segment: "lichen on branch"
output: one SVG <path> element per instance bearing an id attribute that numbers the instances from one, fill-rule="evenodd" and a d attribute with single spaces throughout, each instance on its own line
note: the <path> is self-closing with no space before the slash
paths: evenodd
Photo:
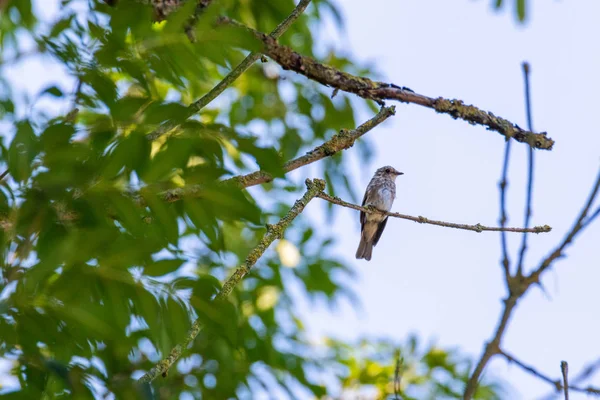
<path id="1" fill-rule="evenodd" d="M 363 98 L 374 100 L 381 104 L 385 100 L 395 100 L 407 103 L 417 104 L 468 122 L 472 124 L 482 125 L 501 134 L 508 140 L 512 138 L 519 142 L 526 143 L 535 148 L 548 150 L 552 149 L 555 142 L 544 133 L 536 133 L 525 130 L 513 123 L 490 112 L 482 110 L 476 106 L 464 104 L 461 100 L 446 99 L 441 97 L 434 98 L 419 94 L 409 89 L 389 83 L 374 81 L 366 77 L 356 76 L 339 70 L 331 66 L 323 64 L 310 57 L 301 55 L 289 47 L 280 44 L 271 36 L 254 30 L 236 21 L 226 18 L 220 18 L 219 24 L 231 24 L 247 31 L 258 39 L 262 44 L 262 53 L 268 56 L 276 62 L 284 69 L 294 71 L 322 84 L 336 89 L 355 94 Z"/>

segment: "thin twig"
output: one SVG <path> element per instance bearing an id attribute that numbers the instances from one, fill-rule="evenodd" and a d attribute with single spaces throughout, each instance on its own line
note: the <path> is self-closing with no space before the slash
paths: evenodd
<path id="1" fill-rule="evenodd" d="M 476 232 L 491 231 L 524 232 L 524 228 L 491 227 L 485 226 L 479 224 L 471 225 L 455 223 L 433 220 L 420 216 L 417 217 L 393 212 L 386 212 L 372 208 L 364 207 L 346 202 L 336 197 L 330 196 L 324 193 L 320 193 L 316 196 L 337 205 L 368 213 L 380 213 L 391 217 L 409 220 L 414 222 L 428 224 L 445 227 L 472 231 Z M 551 227 L 547 225 L 539 226 L 527 229 L 530 233 L 543 233 L 551 231 Z"/>
<path id="2" fill-rule="evenodd" d="M 3 172 L 0 176 L 0 181 L 1 181 L 8 175 L 9 171 L 8 168 L 7 170 Z"/>
<path id="3" fill-rule="evenodd" d="M 558 391 L 562 389 L 561 385 L 560 380 L 555 380 L 544 374 L 540 372 L 533 367 L 526 364 L 520 361 L 513 356 L 509 354 L 504 350 L 500 349 L 498 353 L 499 354 L 506 358 L 509 363 L 513 363 L 517 365 L 527 372 L 544 381 L 555 387 L 555 390 Z"/>
<path id="4" fill-rule="evenodd" d="M 351 147 L 361 137 L 390 117 L 395 114 L 395 106 L 389 107 L 382 107 L 379 113 L 353 130 L 343 130 L 333 136 L 332 138 L 311 150 L 304 155 L 289 161 L 283 165 L 284 171 L 289 172 L 327 157 L 331 156 Z M 249 174 L 237 176 L 221 181 L 222 184 L 228 184 L 235 185 L 241 189 L 272 181 L 273 177 L 269 174 L 263 171 L 256 171 Z M 202 189 L 201 185 L 189 185 L 184 187 L 172 189 L 160 193 L 160 197 L 165 201 L 170 202 L 178 201 L 184 198 L 198 197 L 202 195 Z M 0 229 L 7 231 L 12 225 L 12 221 L 8 218 L 4 218 L 0 215 Z M 141 206 L 145 205 L 143 198 L 138 192 L 132 191 L 129 195 L 135 199 L 137 204 Z M 74 213 L 64 214 L 66 213 L 59 214 L 61 221 L 72 221 L 78 217 Z"/>
<path id="5" fill-rule="evenodd" d="M 451 100 L 440 97 L 434 98 L 419 94 L 407 88 L 388 83 L 374 81 L 368 78 L 356 76 L 318 62 L 310 57 L 302 56 L 288 47 L 281 45 L 273 38 L 228 18 L 220 18 L 220 23 L 228 23 L 250 32 L 262 43 L 262 53 L 268 56 L 285 69 L 296 72 L 322 84 L 381 103 L 385 100 L 395 100 L 403 102 L 416 104 L 433 109 L 440 113 L 448 114 L 454 118 L 459 118 L 474 124 L 482 125 L 503 135 L 508 139 L 512 138 L 520 142 L 527 143 L 535 148 L 550 150 L 555 142 L 544 133 L 535 133 L 524 130 L 508 120 L 502 118 L 471 105 L 465 105 L 461 100 Z"/>
<path id="6" fill-rule="evenodd" d="M 577 387 L 584 381 L 600 369 L 600 359 L 597 359 L 584 367 L 576 376 L 572 381 L 570 388 Z M 551 400 L 556 398 L 556 392 L 548 395 L 540 399 L 544 400 Z M 589 387 L 583 390 L 588 390 L 587 394 L 594 394 L 594 388 L 587 386 Z M 600 389 L 596 389 L 597 392 L 600 393 Z"/>
<path id="7" fill-rule="evenodd" d="M 568 373 L 568 363 L 565 361 L 561 361 L 561 371 L 563 379 L 563 384 L 564 396 L 565 400 L 569 400 L 569 394 Z"/>
<path id="8" fill-rule="evenodd" d="M 402 374 L 403 360 L 401 356 L 400 350 L 396 350 L 396 362 L 394 374 L 394 390 L 395 400 L 402 400 L 400 395 Z"/>
<path id="9" fill-rule="evenodd" d="M 534 152 L 532 147 L 530 146 L 528 150 L 528 172 L 527 195 L 525 211 L 524 224 L 525 228 L 529 227 L 532 214 L 532 202 L 534 162 Z M 530 71 L 530 67 L 528 63 L 524 61 L 523 66 L 524 81 L 527 124 L 528 124 L 527 128 L 529 131 L 533 131 L 531 104 L 530 83 L 529 77 Z M 523 233 L 522 240 L 517 267 L 517 275 L 522 276 L 524 258 L 527 250 L 527 233 Z"/>
<path id="10" fill-rule="evenodd" d="M 389 107 L 382 107 L 377 115 L 362 124 L 353 130 L 342 130 L 327 141 L 300 157 L 286 162 L 283 168 L 285 172 L 290 172 L 301 167 L 333 155 L 340 151 L 345 150 L 353 146 L 356 140 L 377 126 L 390 117 L 395 114 L 395 106 Z M 273 177 L 269 174 L 262 171 L 257 171 L 246 175 L 233 177 L 222 182 L 227 183 L 234 183 L 241 187 L 245 188 L 272 181 Z"/>
<path id="11" fill-rule="evenodd" d="M 599 369 L 600 369 L 600 358 L 584 367 L 578 375 L 573 379 L 573 383 L 579 384 L 580 383 L 591 376 L 593 374 Z"/>
<path id="12" fill-rule="evenodd" d="M 263 54 L 259 52 L 252 52 L 222 80 L 206 94 L 198 100 L 192 103 L 188 108 L 188 114 L 185 119 L 189 118 L 199 111 L 211 102 L 217 97 L 259 59 Z M 271 32 L 269 36 L 275 39 L 279 38 L 299 17 L 307 7 L 311 0 L 301 0 L 292 13 Z M 171 121 L 167 121 L 154 131 L 147 135 L 147 140 L 155 140 L 173 129 L 177 128 L 180 124 Z"/>
<path id="13" fill-rule="evenodd" d="M 512 141 L 508 140 L 505 144 L 505 148 L 501 181 L 499 182 L 500 200 L 500 217 L 499 222 L 501 227 L 505 227 L 507 222 L 506 205 L 506 196 L 508 168 L 510 157 L 510 153 Z M 508 254 L 508 250 L 506 234 L 503 230 L 501 233 L 501 244 L 502 256 L 501 265 L 502 265 L 505 277 L 505 281 L 508 286 L 510 279 L 510 262 Z"/>
<path id="14" fill-rule="evenodd" d="M 504 300 L 504 308 L 501 316 L 498 322 L 493 338 L 487 343 L 483 352 L 479 359 L 475 368 L 468 380 L 463 396 L 463 400 L 471 400 L 475 394 L 481 376 L 488 362 L 493 356 L 499 354 L 502 339 L 513 311 L 521 294 L 515 293 L 511 293 L 508 298 Z"/>
<path id="15" fill-rule="evenodd" d="M 588 197 L 587 201 L 574 225 L 557 248 L 540 263 L 539 267 L 528 276 L 526 278 L 526 282 L 539 283 L 540 275 L 557 259 L 563 256 L 563 252 L 572 242 L 579 233 L 593 221 L 598 214 L 595 211 L 590 218 L 586 219 L 589 211 L 597 196 L 600 186 L 600 170 L 599 171 L 595 183 Z"/>
<path id="16" fill-rule="evenodd" d="M 583 393 L 596 396 L 600 395 L 600 388 L 590 387 L 592 386 L 584 387 L 568 384 L 567 374 L 568 370 L 568 364 L 564 361 L 561 362 L 561 370 L 563 378 L 562 383 L 560 379 L 553 379 L 549 376 L 541 372 L 535 368 L 517 359 L 503 350 L 499 350 L 497 354 L 502 355 L 509 363 L 513 363 L 535 377 L 553 386 L 556 393 L 559 393 L 564 390 L 565 396 L 565 400 L 568 400 L 568 392 L 571 391 Z M 546 397 L 549 398 L 554 398 L 556 394 Z"/>
<path id="17" fill-rule="evenodd" d="M 520 276 L 510 277 L 508 284 L 508 289 L 509 295 L 504 301 L 504 307 L 499 321 L 491 340 L 486 346 L 478 361 L 476 366 L 467 383 L 463 397 L 464 400 L 469 400 L 473 398 L 480 378 L 486 365 L 494 355 L 499 354 L 501 342 L 508 323 L 518 300 L 529 290 L 533 284 L 539 283 L 540 275 L 552 265 L 552 263 L 560 257 L 565 249 L 576 237 L 581 231 L 593 221 L 592 217 L 585 219 L 595 199 L 600 188 L 600 171 L 586 203 L 573 227 L 567 234 L 562 243 L 548 256 L 543 260 L 538 268 L 528 276 Z M 586 388 L 586 393 L 596 393 L 594 388 Z M 578 390 L 582 388 L 571 387 L 571 390 Z"/>
<path id="18" fill-rule="evenodd" d="M 295 218 L 303 211 L 307 204 L 325 188 L 325 181 L 317 179 L 312 180 L 306 179 L 307 190 L 301 199 L 297 200 L 293 206 L 283 218 L 276 224 L 267 226 L 267 231 L 259 243 L 248 255 L 244 263 L 234 271 L 234 272 L 226 281 L 214 301 L 220 301 L 226 299 L 233 290 L 236 285 L 245 277 L 271 244 L 277 239 L 281 238 L 284 232 L 290 225 Z M 137 381 L 140 383 L 149 383 L 159 376 L 164 375 L 175 362 L 179 359 L 183 352 L 188 346 L 197 336 L 203 328 L 203 323 L 199 317 L 192 325 L 185 339 L 179 344 L 172 349 L 168 356 L 152 368 Z"/>

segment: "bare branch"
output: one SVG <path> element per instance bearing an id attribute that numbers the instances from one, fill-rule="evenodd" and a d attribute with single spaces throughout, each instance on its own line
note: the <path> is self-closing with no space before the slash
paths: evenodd
<path id="1" fill-rule="evenodd" d="M 490 227 L 484 226 L 480 224 L 470 225 L 433 220 L 420 216 L 416 217 L 398 213 L 386 212 L 372 208 L 364 207 L 346 202 L 336 197 L 330 196 L 324 193 L 320 193 L 316 196 L 331 203 L 356 210 L 368 213 L 380 213 L 391 217 L 409 220 L 414 222 L 434 225 L 451 228 L 474 231 L 479 233 L 485 231 L 496 231 L 519 232 L 523 232 L 526 231 L 522 228 Z M 527 229 L 529 232 L 536 233 L 543 233 L 551 231 L 551 226 L 545 225 Z"/>
<path id="2" fill-rule="evenodd" d="M 507 179 L 511 145 L 512 141 L 506 141 L 501 181 L 499 182 L 500 198 L 500 217 L 499 222 L 501 227 L 505 227 L 507 222 L 506 205 L 506 190 L 508 183 Z M 502 265 L 507 285 L 510 280 L 510 260 L 508 255 L 508 251 L 506 235 L 503 230 L 501 233 L 501 242 L 502 256 L 501 265 Z"/>
<path id="3" fill-rule="evenodd" d="M 568 374 L 568 363 L 565 361 L 561 361 L 561 371 L 563 379 L 563 387 L 565 400 L 569 400 L 569 395 Z"/>
<path id="4" fill-rule="evenodd" d="M 499 350 L 497 354 L 502 355 L 509 363 L 513 363 L 521 368 L 525 371 L 539 379 L 553 386 L 556 393 L 558 393 L 564 390 L 565 400 L 569 399 L 568 394 L 569 390 L 586 394 L 600 396 L 600 389 L 589 386 L 585 388 L 574 385 L 569 385 L 567 376 L 568 368 L 567 362 L 563 361 L 561 363 L 561 369 L 563 380 L 557 379 L 553 379 L 547 375 L 542 373 L 535 368 L 522 362 L 503 350 Z M 554 397 L 554 395 L 548 397 Z"/>
<path id="5" fill-rule="evenodd" d="M 463 397 L 464 400 L 468 400 L 472 399 L 476 391 L 482 373 L 490 359 L 495 355 L 499 354 L 502 339 L 515 306 L 522 293 L 511 293 L 508 298 L 504 300 L 504 308 L 503 310 L 494 334 L 492 340 L 486 344 L 485 348 L 476 366 L 467 383 Z"/>
<path id="6" fill-rule="evenodd" d="M 404 368 L 403 364 L 403 357 L 401 357 L 400 350 L 396 350 L 396 362 L 394 374 L 394 385 L 393 383 L 394 391 L 394 400 L 401 400 L 400 392 L 401 390 L 401 381 L 403 369 Z"/>
<path id="7" fill-rule="evenodd" d="M 580 387 L 580 384 L 600 369 L 600 358 L 590 363 L 581 370 L 581 372 L 571 381 L 573 382 L 570 386 L 571 390 L 574 387 Z M 600 389 L 595 389 L 590 386 L 582 390 L 587 390 L 588 394 L 600 394 Z M 553 393 L 540 399 L 547 400 L 551 400 L 556 398 L 556 393 Z M 557 392 L 561 390 L 559 389 Z"/>
<path id="8" fill-rule="evenodd" d="M 356 94 L 361 97 L 382 103 L 383 100 L 397 100 L 402 102 L 411 103 L 434 109 L 438 112 L 448 114 L 454 118 L 459 118 L 473 124 L 483 125 L 502 134 L 508 139 L 512 138 L 536 148 L 550 150 L 555 142 L 544 133 L 535 133 L 524 130 L 508 120 L 502 118 L 471 105 L 465 105 L 462 101 L 446 99 L 441 97 L 433 98 L 416 93 L 409 89 L 388 83 L 372 81 L 370 78 L 354 76 L 327 65 L 322 64 L 309 57 L 302 56 L 288 47 L 281 45 L 270 36 L 252 29 L 228 18 L 221 18 L 221 23 L 229 23 L 249 31 L 263 43 L 262 53 L 270 57 L 285 69 L 294 71 L 320 83 L 347 92 Z"/>
<path id="9" fill-rule="evenodd" d="M 289 172 L 322 159 L 333 155 L 340 151 L 345 150 L 353 146 L 356 140 L 380 124 L 395 113 L 395 106 L 390 107 L 382 107 L 378 114 L 355 129 L 350 131 L 346 130 L 342 130 L 327 141 L 302 156 L 287 162 L 284 166 L 284 171 Z M 272 181 L 273 177 L 262 171 L 257 171 L 246 175 L 233 177 L 222 182 L 227 183 L 234 183 L 241 187 L 245 188 Z"/>
<path id="10" fill-rule="evenodd" d="M 533 149 L 529 146 L 528 157 L 528 174 L 527 195 L 525 211 L 524 224 L 525 228 L 529 227 L 532 214 L 532 201 L 533 181 L 534 159 L 534 154 Z M 530 67 L 528 63 L 524 61 L 523 66 L 526 110 L 528 130 L 533 131 L 532 116 L 531 105 L 530 84 L 529 75 L 530 71 Z M 527 248 L 527 233 L 524 233 L 522 237 L 522 241 L 517 268 L 517 275 L 522 276 L 524 258 Z"/>
<path id="11" fill-rule="evenodd" d="M 598 211 L 594 212 L 590 218 L 586 219 L 589 211 L 597 196 L 600 186 L 600 169 L 595 182 L 587 201 L 574 225 L 562 242 L 551 254 L 544 259 L 536 270 L 526 277 L 526 281 L 532 283 L 539 283 L 540 276 L 547 268 L 551 266 L 554 261 L 563 256 L 563 251 L 570 245 L 577 235 L 595 219 L 600 211 L 600 206 Z"/>
<path id="12" fill-rule="evenodd" d="M 498 324 L 491 340 L 486 346 L 474 370 L 467 383 L 463 397 L 464 400 L 468 400 L 472 398 L 477 388 L 478 382 L 485 367 L 489 361 L 494 355 L 499 354 L 501 342 L 509 320 L 517 302 L 529 289 L 534 284 L 538 284 L 540 275 L 548 268 L 552 265 L 553 261 L 559 258 L 564 250 L 586 226 L 588 226 L 599 213 L 600 215 L 600 209 L 590 217 L 585 219 L 595 199 L 600 188 L 600 171 L 586 203 L 581 212 L 575 224 L 566 236 L 562 243 L 547 257 L 543 260 L 538 268 L 528 276 L 509 276 L 508 287 L 509 296 L 504 300 L 504 308 Z M 571 390 L 577 390 L 572 387 Z M 594 393 L 593 390 L 589 393 Z"/>
<path id="13" fill-rule="evenodd" d="M 501 348 L 498 353 L 499 354 L 506 358 L 509 363 L 513 363 L 517 365 L 527 372 L 544 381 L 555 387 L 555 391 L 560 391 L 562 388 L 560 380 L 555 380 L 542 373 L 538 371 L 533 367 L 525 364 L 503 350 Z"/>
<path id="14" fill-rule="evenodd" d="M 226 75 L 224 79 L 220 81 L 217 85 L 201 98 L 188 106 L 188 114 L 185 119 L 189 118 L 199 111 L 211 102 L 217 97 L 259 59 L 263 55 L 259 52 L 252 52 L 237 66 Z M 309 5 L 311 0 L 301 0 L 292 13 L 273 30 L 269 36 L 275 39 L 279 38 L 299 17 Z M 178 123 L 167 121 L 153 132 L 147 135 L 147 140 L 155 140 L 168 132 L 178 127 Z"/>
<path id="15" fill-rule="evenodd" d="M 307 190 L 302 198 L 296 201 L 294 205 L 282 219 L 277 223 L 273 225 L 268 225 L 267 231 L 259 243 L 248 255 L 244 263 L 234 271 L 234 272 L 226 281 L 214 301 L 220 301 L 226 299 L 233 290 L 236 285 L 245 277 L 271 244 L 277 239 L 281 238 L 284 232 L 290 225 L 295 218 L 303 211 L 307 204 L 325 188 L 325 181 L 317 179 L 312 180 L 306 179 Z M 199 317 L 192 325 L 185 339 L 179 344 L 174 347 L 166 358 L 161 361 L 137 381 L 140 383 L 149 383 L 159 376 L 164 375 L 175 362 L 179 359 L 183 352 L 188 346 L 197 336 L 203 328 L 202 320 Z"/>

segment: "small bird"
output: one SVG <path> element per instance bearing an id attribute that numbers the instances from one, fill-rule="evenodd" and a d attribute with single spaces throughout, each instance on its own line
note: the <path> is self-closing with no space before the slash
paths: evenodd
<path id="1" fill-rule="evenodd" d="M 363 199 L 362 206 L 365 207 L 371 206 L 383 211 L 390 211 L 394 200 L 396 196 L 396 188 L 395 181 L 396 177 L 404 174 L 389 166 L 385 166 L 378 169 L 368 185 Z M 377 244 L 387 223 L 388 216 L 376 213 L 366 213 L 361 211 L 360 215 L 361 231 L 361 239 L 356 254 L 357 259 L 371 260 L 373 247 Z"/>

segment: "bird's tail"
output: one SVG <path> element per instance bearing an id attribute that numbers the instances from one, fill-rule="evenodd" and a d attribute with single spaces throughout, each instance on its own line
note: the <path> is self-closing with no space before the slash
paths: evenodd
<path id="1" fill-rule="evenodd" d="M 356 254 L 356 258 L 359 259 L 363 258 L 368 261 L 372 260 L 371 259 L 373 246 L 373 242 L 371 240 L 367 240 L 363 232 L 361 236 L 361 240 L 358 247 Z"/>

